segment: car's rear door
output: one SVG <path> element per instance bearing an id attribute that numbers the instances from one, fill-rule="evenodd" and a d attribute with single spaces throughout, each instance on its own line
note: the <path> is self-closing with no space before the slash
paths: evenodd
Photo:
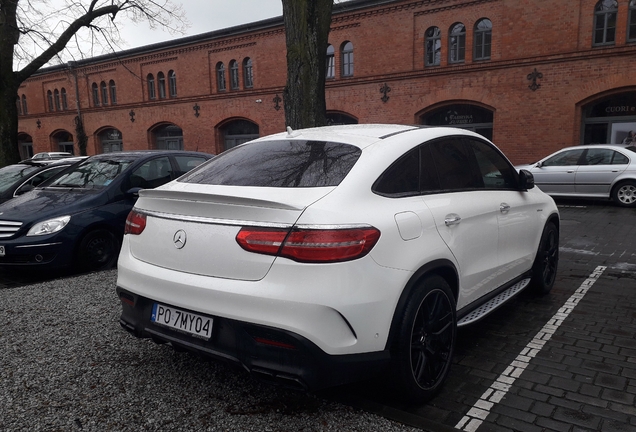
<path id="1" fill-rule="evenodd" d="M 575 193 L 583 195 L 590 195 L 609 196 L 611 186 L 616 178 L 626 169 L 630 161 L 628 157 L 612 149 L 594 148 L 587 149 L 583 157 L 583 164 L 577 169 L 575 180 Z"/>

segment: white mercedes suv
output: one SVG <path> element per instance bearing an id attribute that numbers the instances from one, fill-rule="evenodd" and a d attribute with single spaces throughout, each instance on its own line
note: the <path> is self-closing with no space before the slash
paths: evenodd
<path id="1" fill-rule="evenodd" d="M 264 137 L 228 150 L 180 178 L 155 190 L 143 190 L 128 220 L 118 264 L 117 292 L 122 304 L 121 326 L 136 336 L 239 364 L 257 376 L 308 389 L 324 388 L 386 372 L 401 394 L 413 400 L 424 400 L 436 394 L 449 372 L 458 327 L 474 322 L 527 286 L 539 293 L 548 293 L 555 281 L 558 259 L 559 215 L 553 199 L 535 187 L 531 173 L 517 170 L 493 144 L 479 135 L 462 129 L 395 125 L 350 125 L 296 130 Z"/>

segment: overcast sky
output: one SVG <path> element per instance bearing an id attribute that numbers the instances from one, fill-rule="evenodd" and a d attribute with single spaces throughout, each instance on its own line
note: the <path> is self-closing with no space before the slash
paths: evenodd
<path id="1" fill-rule="evenodd" d="M 173 0 L 177 3 L 181 3 L 186 13 L 187 18 L 191 24 L 185 35 L 172 35 L 160 29 L 150 30 L 146 22 L 138 25 L 127 23 L 122 30 L 122 37 L 127 43 L 126 49 L 152 44 L 186 36 L 190 36 L 274 17 L 282 16 L 282 0 Z"/>

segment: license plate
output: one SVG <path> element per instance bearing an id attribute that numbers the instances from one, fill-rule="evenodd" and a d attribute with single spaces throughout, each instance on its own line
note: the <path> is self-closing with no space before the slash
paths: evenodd
<path id="1" fill-rule="evenodd" d="M 153 323 L 174 329 L 207 340 L 211 338 L 213 319 L 189 312 L 183 311 L 173 307 L 155 303 L 152 310 L 151 319 Z"/>
<path id="2" fill-rule="evenodd" d="M 5 247 L 0 245 L 0 256 L 5 256 Z"/>

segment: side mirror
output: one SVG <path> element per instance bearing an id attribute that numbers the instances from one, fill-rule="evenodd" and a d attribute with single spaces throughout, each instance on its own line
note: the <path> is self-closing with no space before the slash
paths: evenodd
<path id="1" fill-rule="evenodd" d="M 35 187 L 31 184 L 26 184 L 14 192 L 15 197 L 16 196 L 21 195 L 34 189 Z"/>
<path id="2" fill-rule="evenodd" d="M 519 170 L 520 189 L 524 190 L 528 190 L 534 188 L 535 185 L 534 180 L 533 174 L 529 171 L 524 169 Z"/>
<path id="3" fill-rule="evenodd" d="M 541 162 L 537 162 L 535 165 L 536 168 L 541 168 L 543 165 L 543 163 Z"/>
<path id="4" fill-rule="evenodd" d="M 144 188 L 138 187 L 134 187 L 126 191 L 127 196 L 128 195 L 131 195 L 137 197 L 138 197 L 139 193 L 139 191 L 143 189 Z"/>

